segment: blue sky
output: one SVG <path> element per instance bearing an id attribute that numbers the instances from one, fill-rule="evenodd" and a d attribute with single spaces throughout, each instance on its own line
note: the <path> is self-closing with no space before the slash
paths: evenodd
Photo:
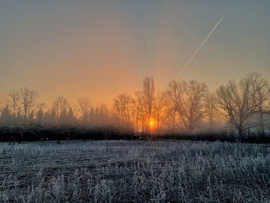
<path id="1" fill-rule="evenodd" d="M 253 71 L 261 73 L 268 81 L 270 77 L 270 1 L 237 0 L 219 1 L 194 0 L 184 1 L 169 0 L 165 1 L 153 0 L 116 0 L 76 1 L 16 1 L 0 1 L 0 101 L 5 102 L 8 91 L 13 88 L 26 87 L 38 90 L 41 100 L 50 102 L 60 94 L 74 103 L 79 96 L 86 96 L 92 99 L 94 103 L 107 103 L 120 93 L 124 92 L 133 93 L 141 88 L 143 78 L 147 76 L 153 76 L 156 83 L 157 89 L 164 90 L 170 81 L 174 80 L 189 59 L 222 16 L 225 17 L 182 74 L 180 79 L 189 80 L 193 79 L 207 83 L 212 91 L 232 79 L 238 80 Z"/>

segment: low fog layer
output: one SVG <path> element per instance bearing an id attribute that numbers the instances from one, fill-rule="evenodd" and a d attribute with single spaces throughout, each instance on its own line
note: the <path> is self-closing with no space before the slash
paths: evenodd
<path id="1" fill-rule="evenodd" d="M 86 97 L 79 98 L 76 105 L 71 106 L 68 100 L 61 96 L 57 97 L 49 106 L 39 101 L 39 96 L 37 91 L 25 87 L 17 89 L 10 90 L 7 96 L 9 102 L 1 105 L 0 124 L 2 129 L 2 139 L 8 139 L 16 133 L 22 136 L 26 129 L 35 129 L 35 134 L 45 139 L 45 134 L 49 134 L 51 131 L 44 133 L 44 129 L 58 129 L 56 134 L 75 134 L 79 132 L 83 134 L 84 130 L 94 132 L 101 132 L 103 138 L 108 138 L 113 134 L 122 134 L 135 136 L 143 134 L 155 136 L 160 136 L 185 134 L 192 135 L 197 134 L 222 133 L 225 135 L 237 135 L 240 140 L 248 136 L 259 136 L 263 137 L 269 134 L 270 122 L 270 91 L 269 82 L 258 73 L 250 73 L 239 81 L 230 80 L 227 84 L 221 86 L 214 92 L 210 92 L 206 84 L 195 80 L 189 81 L 182 80 L 170 82 L 166 91 L 155 90 L 154 78 L 147 77 L 143 80 L 142 89 L 132 94 L 128 93 L 123 93 L 117 96 L 113 100 L 113 105 L 109 107 L 104 105 L 98 106 L 93 105 L 90 98 Z M 42 133 L 38 133 L 40 129 Z"/>

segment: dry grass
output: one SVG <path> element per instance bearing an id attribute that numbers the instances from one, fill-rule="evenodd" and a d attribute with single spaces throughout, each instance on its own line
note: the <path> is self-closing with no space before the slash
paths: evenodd
<path id="1" fill-rule="evenodd" d="M 265 203 L 270 201 L 270 154 L 266 152 L 268 146 L 213 142 L 215 143 L 182 141 L 176 142 L 153 142 L 103 141 L 95 141 L 93 142 L 67 142 L 59 145 L 55 143 L 29 143 L 9 145 L 5 143 L 0 143 L 0 184 L 0 202 L 135 202 L 260 202 Z"/>

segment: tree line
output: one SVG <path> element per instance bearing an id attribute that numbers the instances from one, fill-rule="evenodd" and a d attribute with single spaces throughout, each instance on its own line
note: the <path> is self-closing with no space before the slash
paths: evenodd
<path id="1" fill-rule="evenodd" d="M 267 140 L 270 129 L 270 89 L 269 82 L 258 73 L 250 73 L 237 82 L 231 80 L 226 84 L 221 86 L 214 92 L 210 92 L 208 86 L 204 83 L 195 80 L 187 81 L 183 80 L 179 81 L 171 81 L 165 91 L 156 91 L 153 77 L 147 77 L 143 79 L 143 84 L 142 89 L 133 94 L 123 93 L 115 97 L 110 108 L 104 105 L 98 106 L 94 106 L 89 98 L 83 97 L 78 99 L 76 107 L 70 105 L 69 101 L 62 96 L 57 97 L 48 108 L 45 104 L 39 101 L 39 95 L 37 91 L 25 87 L 17 89 L 13 89 L 8 92 L 8 103 L 1 106 L 0 113 L 1 140 L 24 139 L 31 137 L 31 139 L 62 139 L 66 138 L 75 139 L 107 139 L 115 137 L 122 137 L 135 138 L 147 135 L 151 137 L 168 137 L 185 136 L 189 138 L 200 135 L 210 135 L 214 138 L 221 134 L 226 140 L 230 137 L 243 141 L 250 137 L 254 137 L 261 140 Z"/>

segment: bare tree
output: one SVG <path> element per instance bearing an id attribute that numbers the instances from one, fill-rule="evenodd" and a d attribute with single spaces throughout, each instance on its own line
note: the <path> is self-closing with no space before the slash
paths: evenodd
<path id="1" fill-rule="evenodd" d="M 176 82 L 177 81 L 172 81 L 169 86 L 170 90 L 171 97 L 172 97 L 176 108 L 185 127 L 189 133 L 193 132 L 193 131 L 198 123 L 205 115 L 204 98 L 208 90 L 206 84 L 197 82 L 198 81 L 193 80 L 188 82 L 184 81 Z"/>
<path id="2" fill-rule="evenodd" d="M 229 122 L 233 126 L 238 130 L 239 135 L 239 139 L 242 140 L 243 138 L 243 131 L 251 127 L 249 122 L 248 122 L 251 117 L 256 111 L 261 104 L 261 102 L 258 96 L 263 89 L 267 87 L 267 81 L 261 78 L 260 74 L 256 73 L 249 73 L 245 78 L 241 79 L 238 86 L 237 86 L 233 80 L 229 81 L 229 82 L 226 86 L 222 85 L 217 91 L 217 97 L 219 106 L 223 111 Z"/>
<path id="3" fill-rule="evenodd" d="M 217 106 L 217 102 L 216 95 L 213 93 L 207 93 L 205 96 L 205 116 L 206 120 L 209 124 L 209 130 L 211 131 L 213 130 L 213 126 L 215 122 L 221 119 L 221 115 L 218 110 Z"/>
<path id="4" fill-rule="evenodd" d="M 69 134 L 69 130 L 68 127 L 70 126 L 71 122 L 70 116 L 73 116 L 73 112 L 71 107 L 67 99 L 62 96 L 59 96 L 53 101 L 49 114 L 50 121 L 53 126 L 56 127 L 55 132 L 57 136 L 58 144 L 60 144 L 60 141 L 63 135 L 65 135 L 65 136 Z"/>
<path id="5" fill-rule="evenodd" d="M 118 95 L 118 97 L 114 99 L 113 106 L 114 114 L 118 121 L 119 119 L 122 124 L 123 125 L 127 125 L 128 129 L 132 129 L 132 131 L 134 127 L 135 132 L 145 132 L 146 130 L 146 120 L 148 116 L 147 117 L 146 111 L 145 96 L 144 92 L 138 92 L 140 91 L 136 92 L 134 97 L 130 95 L 125 93 Z"/>
<path id="6" fill-rule="evenodd" d="M 152 115 L 153 106 L 155 98 L 155 88 L 154 81 L 152 77 L 146 77 L 143 81 L 143 92 L 144 96 L 143 97 L 143 103 L 145 108 L 146 122 L 146 130 L 148 133 L 149 129 L 149 123 L 151 119 Z"/>
<path id="7" fill-rule="evenodd" d="M 33 111 L 37 108 L 38 104 L 37 103 L 38 96 L 38 92 L 34 90 L 29 89 L 24 87 L 25 88 L 20 88 L 18 91 L 18 95 L 19 101 L 21 105 L 21 109 L 23 116 L 25 120 L 29 117 L 32 112 Z"/>
<path id="8" fill-rule="evenodd" d="M 126 135 L 133 135 L 130 133 L 133 133 L 136 128 L 136 113 L 135 98 L 130 95 L 126 93 L 124 93 L 119 95 L 118 94 L 118 98 L 114 98 L 113 105 L 113 115 L 115 119 L 112 120 L 112 124 L 118 129 L 119 133 L 123 133 Z"/>
<path id="9" fill-rule="evenodd" d="M 70 108 L 70 105 L 67 99 L 62 96 L 58 96 L 52 104 L 51 111 L 51 115 L 53 119 L 55 119 L 57 123 L 62 125 L 63 124 L 65 123 L 66 119 L 68 116 L 68 112 Z"/>
<path id="10" fill-rule="evenodd" d="M 118 95 L 118 97 L 114 99 L 113 106 L 115 113 L 121 121 L 121 122 L 125 123 L 129 123 L 132 122 L 133 119 L 132 118 L 133 100 L 132 96 L 125 93 Z"/>
<path id="11" fill-rule="evenodd" d="M 33 117 L 34 113 L 34 112 L 38 107 L 38 106 L 42 104 L 37 103 L 38 97 L 38 93 L 36 90 L 32 90 L 28 88 L 25 87 L 18 89 L 14 89 L 10 91 L 9 92 L 8 96 L 10 97 L 10 101 L 12 108 L 14 118 L 22 117 L 24 122 L 25 122 L 31 118 L 29 117 Z"/>
<path id="12" fill-rule="evenodd" d="M 139 132 L 143 132 L 145 127 L 144 128 L 145 122 L 145 114 L 143 106 L 143 101 L 144 93 L 142 92 L 137 91 L 135 94 L 135 97 L 133 101 L 133 106 L 132 113 L 134 116 L 134 120 L 135 126 L 134 126 L 137 133 Z"/>
<path id="13" fill-rule="evenodd" d="M 86 97 L 82 97 L 78 99 L 79 109 L 79 111 L 81 115 L 82 122 L 84 126 L 87 125 L 87 124 L 89 121 L 90 112 L 92 107 L 92 104 L 90 99 Z"/>
<path id="14" fill-rule="evenodd" d="M 13 113 L 13 114 L 14 119 L 17 115 L 18 110 L 19 96 L 18 89 L 17 91 L 14 87 L 13 89 L 9 91 L 8 95 L 10 98 L 9 102 L 10 102 Z"/>
<path id="15" fill-rule="evenodd" d="M 165 125 L 170 113 L 170 99 L 168 95 L 164 92 L 160 93 L 158 93 L 155 99 L 155 101 L 153 105 L 153 110 L 152 114 L 155 121 L 155 125 L 154 126 L 157 130 L 158 133 L 162 133 L 161 132 Z"/>
<path id="16" fill-rule="evenodd" d="M 265 136 L 265 127 L 270 124 L 268 120 L 268 113 L 270 110 L 270 89 L 268 81 L 262 79 L 258 82 L 261 84 L 258 84 L 260 87 L 257 92 L 256 95 L 256 100 L 258 105 L 255 116 L 255 120 L 258 122 L 255 122 L 259 128 L 260 134 L 261 136 Z M 258 115 L 258 120 L 256 115 L 256 114 Z"/>
<path id="17" fill-rule="evenodd" d="M 174 94 L 173 89 L 175 90 L 177 90 L 172 87 L 171 87 L 172 89 L 170 89 L 164 93 L 164 95 L 167 99 L 166 106 L 166 113 L 165 111 L 166 116 L 165 123 L 166 127 L 170 133 L 175 133 L 177 129 L 181 126 L 180 122 L 181 118 L 180 119 L 179 114 L 176 107 L 175 98 L 175 92 Z"/>

